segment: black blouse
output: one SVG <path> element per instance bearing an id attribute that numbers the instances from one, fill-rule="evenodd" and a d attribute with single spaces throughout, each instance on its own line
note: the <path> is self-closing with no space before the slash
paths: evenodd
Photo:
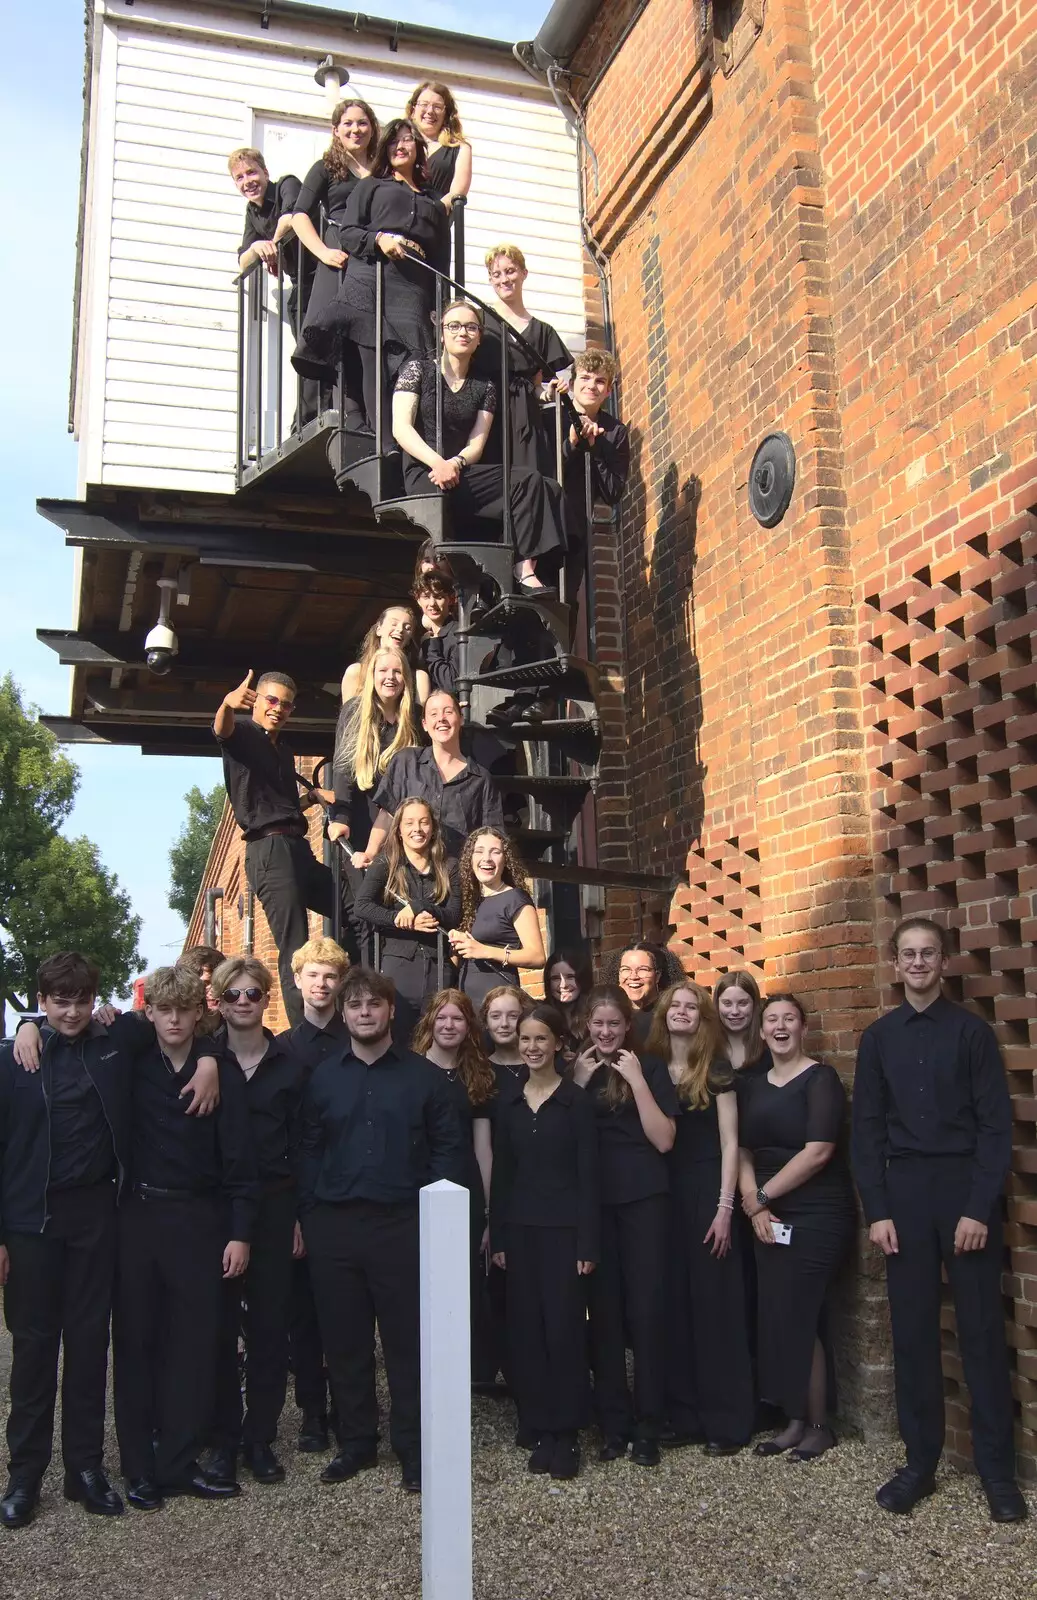
<path id="1" fill-rule="evenodd" d="M 439 453 L 447 459 L 459 453 L 469 441 L 479 411 L 495 413 L 497 403 L 496 390 L 493 382 L 469 375 L 458 390 L 452 390 L 435 359 L 413 359 L 407 361 L 400 370 L 394 392 L 418 395 L 418 406 L 414 426 L 424 441 L 435 448 L 437 378 L 442 395 L 442 446 Z"/>
<path id="2" fill-rule="evenodd" d="M 321 157 L 309 170 L 298 193 L 294 210 L 298 212 L 305 212 L 319 233 L 320 209 L 322 204 L 327 220 L 338 225 L 344 217 L 350 195 L 360 180 L 353 172 L 342 178 L 333 178 Z"/>
<path id="3" fill-rule="evenodd" d="M 356 896 L 356 917 L 383 932 L 383 953 L 413 959 L 420 948 L 436 948 L 437 934 L 398 927 L 394 919 L 402 908 L 400 902 L 387 896 L 388 861 L 381 853 L 365 871 L 362 886 Z M 408 902 L 416 914 L 423 911 L 432 914 L 444 931 L 458 927 L 461 909 L 456 862 L 448 861 L 450 891 L 445 901 L 435 901 L 435 873 L 420 874 L 408 860 L 404 862 L 403 874 Z"/>
<path id="4" fill-rule="evenodd" d="M 653 1145 L 644 1131 L 637 1106 L 631 1097 L 612 1108 L 606 1099 L 605 1090 L 611 1068 L 602 1064 L 584 1086 L 594 1106 L 599 1141 L 601 1196 L 603 1204 L 623 1204 L 666 1193 L 669 1187 L 666 1157 Z M 677 1096 L 664 1061 L 654 1056 L 640 1057 L 644 1077 L 660 1111 L 668 1117 L 677 1117 L 679 1110 Z"/>
<path id="5" fill-rule="evenodd" d="M 534 1114 L 519 1084 L 514 1085 L 498 1109 L 491 1186 L 491 1246 L 494 1252 L 507 1250 L 510 1227 L 568 1227 L 576 1229 L 576 1259 L 596 1261 L 600 1258 L 600 1198 L 598 1168 L 598 1144 L 593 1106 L 583 1090 L 564 1078 Z"/>
<path id="6" fill-rule="evenodd" d="M 473 365 L 479 375 L 499 380 L 501 375 L 501 345 L 503 328 L 507 329 L 509 364 L 509 379 L 530 383 L 541 373 L 546 382 L 552 375 L 572 365 L 573 357 L 553 327 L 535 317 L 531 318 L 526 328 L 518 335 L 507 323 L 499 323 L 492 315 L 487 321 Z M 531 347 L 537 357 L 535 361 L 526 353 L 523 344 Z"/>
<path id="7" fill-rule="evenodd" d="M 340 227 L 341 248 L 361 261 L 374 262 L 382 257 L 376 242 L 379 231 L 398 234 L 420 248 L 427 263 L 442 272 L 449 272 L 449 217 L 439 198 L 427 190 L 414 191 L 407 183 L 396 180 L 368 177 L 357 181 L 352 188 Z"/>
<path id="8" fill-rule="evenodd" d="M 767 1074 L 754 1073 L 737 1079 L 739 1095 L 739 1144 L 753 1155 L 757 1181 L 761 1187 L 810 1142 L 839 1143 L 845 1118 L 847 1097 L 839 1075 L 831 1065 L 818 1061 L 783 1086 L 774 1085 Z M 852 1207 L 848 1168 L 838 1148 L 829 1162 L 819 1172 L 775 1202 L 775 1210 L 780 1216 L 815 1209 L 829 1209 L 840 1200 Z"/>
<path id="9" fill-rule="evenodd" d="M 461 145 L 438 145 L 426 162 L 426 188 L 438 197 L 443 198 L 450 191 Z"/>

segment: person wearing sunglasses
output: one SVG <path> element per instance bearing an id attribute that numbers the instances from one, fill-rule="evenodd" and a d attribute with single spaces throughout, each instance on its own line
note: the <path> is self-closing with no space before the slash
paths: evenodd
<path id="1" fill-rule="evenodd" d="M 408 495 L 426 496 L 436 492 L 448 495 L 452 518 L 458 531 L 474 523 L 476 532 L 489 521 L 498 531 L 503 513 L 504 489 L 502 466 L 481 460 L 497 413 L 498 399 L 495 381 L 470 372 L 483 332 L 482 310 L 463 299 L 449 301 L 442 314 L 443 349 L 439 363 L 429 356 L 409 360 L 401 367 L 393 395 L 392 432 L 404 455 L 404 479 Z M 519 592 L 535 594 L 547 588 L 536 575 L 536 561 L 565 549 L 561 486 L 526 466 L 512 465 L 507 488 L 511 513 L 511 533 L 515 558 L 514 574 Z M 441 428 L 437 437 L 437 409 Z"/>
<path id="2" fill-rule="evenodd" d="M 859 1044 L 853 1090 L 852 1153 L 854 1173 L 871 1239 L 885 1257 L 893 1340 L 896 1404 L 907 1461 L 875 1494 L 880 1507 L 904 1515 L 935 1490 L 934 1474 L 943 1448 L 945 1421 L 941 1342 L 942 1277 L 945 1272 L 954 1306 L 958 1343 L 971 1403 L 973 1454 L 993 1522 L 1024 1520 L 1028 1509 L 1016 1483 L 1013 1404 L 1002 1300 L 1002 1195 L 1012 1156 L 1012 1109 L 1005 1071 L 995 1035 L 986 1021 L 942 996 L 948 953 L 944 928 L 927 918 L 910 918 L 898 924 L 891 939 L 896 978 L 903 987 L 904 1003 L 866 1028 Z"/>
<path id="3" fill-rule="evenodd" d="M 242 1276 L 225 1281 L 216 1375 L 216 1401 L 209 1471 L 222 1482 L 235 1482 L 239 1448 L 254 1480 L 265 1485 L 283 1481 L 285 1472 L 273 1449 L 287 1385 L 294 1256 L 303 1254 L 297 1217 L 296 1186 L 289 1159 L 307 1070 L 287 1037 L 276 1037 L 262 1024 L 273 980 L 264 963 L 248 955 L 225 960 L 213 973 L 212 990 L 226 1029 L 225 1059 L 242 1074 L 260 1186 L 247 1269 Z M 243 1335 L 247 1358 L 244 1411 L 238 1367 L 239 1336 Z"/>
<path id="4" fill-rule="evenodd" d="M 307 908 L 331 916 L 334 886 L 330 869 L 317 861 L 309 844 L 303 809 L 318 800 L 334 805 L 334 792 L 316 788 L 304 805 L 300 800 L 294 752 L 281 735 L 295 707 L 296 685 L 288 675 L 265 671 L 254 687 L 252 671 L 224 697 L 213 721 L 213 732 L 222 749 L 225 783 L 231 807 L 246 843 L 245 858 L 246 879 L 263 907 L 277 951 L 281 993 L 291 1027 L 303 1020 L 303 1003 L 292 972 L 292 953 L 307 941 L 309 934 Z"/>

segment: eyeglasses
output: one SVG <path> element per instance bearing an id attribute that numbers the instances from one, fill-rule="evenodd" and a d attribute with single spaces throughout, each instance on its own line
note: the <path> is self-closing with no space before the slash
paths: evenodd
<path id="1" fill-rule="evenodd" d="M 278 708 L 286 712 L 291 712 L 294 706 L 294 701 L 290 699 L 286 700 L 270 694 L 263 694 L 261 698 L 272 709 Z"/>
<path id="2" fill-rule="evenodd" d="M 443 323 L 444 331 L 456 336 L 462 334 L 473 338 L 482 331 L 478 322 L 465 322 L 451 321 Z"/>
<path id="3" fill-rule="evenodd" d="M 266 998 L 265 990 L 255 986 L 251 986 L 244 989 L 231 988 L 224 991 L 222 998 L 232 1003 L 236 1003 L 243 998 L 250 1002 L 254 1003 Z"/>
<path id="4" fill-rule="evenodd" d="M 655 967 L 637 967 L 635 968 L 624 966 L 619 967 L 619 977 L 628 979 L 632 978 L 650 980 L 656 976 Z"/>
<path id="5" fill-rule="evenodd" d="M 934 968 L 943 958 L 943 951 L 930 948 L 920 951 L 898 951 L 896 959 L 898 963 L 904 966 L 910 966 L 916 964 Z"/>

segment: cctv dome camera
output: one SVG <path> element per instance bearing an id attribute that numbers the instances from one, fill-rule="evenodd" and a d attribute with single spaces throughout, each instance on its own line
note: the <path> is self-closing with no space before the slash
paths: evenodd
<path id="1" fill-rule="evenodd" d="M 145 641 L 145 658 L 148 668 L 157 675 L 161 676 L 169 673 L 178 650 L 178 641 L 175 633 L 168 623 L 159 622 L 148 634 Z"/>

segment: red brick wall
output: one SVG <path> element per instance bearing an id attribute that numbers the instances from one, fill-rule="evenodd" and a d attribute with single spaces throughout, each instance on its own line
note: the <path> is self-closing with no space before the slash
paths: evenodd
<path id="1" fill-rule="evenodd" d="M 672 908 L 676 948 L 698 977 L 748 965 L 764 982 L 787 978 L 814 1007 L 816 1047 L 848 1072 L 860 1026 L 894 996 L 881 944 L 895 915 L 930 908 L 959 933 L 954 988 L 994 1023 L 1006 1053 L 1019 1126 L 1011 1195 L 1010 1339 L 1016 1351 L 1022 1467 L 1033 1476 L 1037 1457 L 1037 1102 L 1034 1098 L 1035 676 L 1031 614 L 1037 534 L 1035 203 L 1037 168 L 1037 0 L 1001 5 L 945 0 L 919 10 L 872 0 L 754 0 L 742 7 L 731 74 L 712 69 L 721 5 L 676 8 L 651 0 L 584 109 L 598 176 L 587 166 L 588 221 L 608 257 L 626 419 L 635 445 L 617 579 L 626 695 L 615 763 L 603 767 L 599 809 L 605 838 L 633 829 L 642 868 L 679 870 L 687 879 Z M 889 1391 L 882 1282 L 868 1256 L 844 1297 L 843 1347 L 851 1409 L 865 1422 L 881 1418 Z M 757 443 L 776 427 L 791 434 L 799 458 L 792 508 L 775 530 L 760 529 L 747 509 L 747 471 Z M 628 0 L 607 0 L 575 64 L 574 93 L 587 92 L 633 10 Z M 946 1362 L 951 1451 L 964 1454 L 966 1423 L 949 1311 Z M 616 944 L 632 927 L 632 905 L 613 900 L 605 934 Z"/>

